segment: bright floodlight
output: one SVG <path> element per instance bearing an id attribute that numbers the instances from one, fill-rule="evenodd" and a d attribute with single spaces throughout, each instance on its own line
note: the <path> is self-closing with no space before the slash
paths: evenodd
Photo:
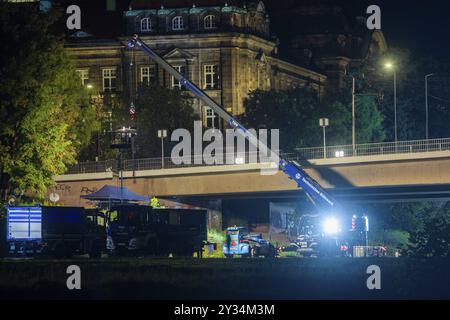
<path id="1" fill-rule="evenodd" d="M 390 69 L 394 68 L 393 67 L 393 64 L 391 62 L 387 62 L 385 65 L 385 68 Z"/>
<path id="2" fill-rule="evenodd" d="M 241 157 L 237 157 L 235 160 L 235 164 L 243 164 L 245 163 L 245 159 Z"/>
<path id="3" fill-rule="evenodd" d="M 339 232 L 340 232 L 340 227 L 339 222 L 336 218 L 332 217 L 331 218 L 327 218 L 324 222 L 323 229 L 324 229 L 324 233 L 329 234 L 335 234 Z"/>
<path id="4" fill-rule="evenodd" d="M 345 154 L 343 150 L 339 150 L 335 152 L 335 156 L 338 157 L 344 157 Z"/>

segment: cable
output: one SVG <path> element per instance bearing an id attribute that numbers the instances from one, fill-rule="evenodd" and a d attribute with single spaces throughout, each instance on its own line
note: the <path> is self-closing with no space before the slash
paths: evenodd
<path id="1" fill-rule="evenodd" d="M 433 98 L 440 101 L 450 103 L 450 100 L 443 99 L 435 96 L 433 95 L 429 95 L 429 97 Z"/>
<path id="2" fill-rule="evenodd" d="M 132 122 L 134 121 L 136 112 L 134 103 L 133 94 L 133 84 L 135 79 L 133 70 L 135 69 L 133 67 L 135 62 L 134 50 L 134 46 L 131 50 L 130 69 L 130 86 L 129 84 L 130 92 L 129 91 L 130 99 L 130 103 L 129 112 L 130 118 Z"/>

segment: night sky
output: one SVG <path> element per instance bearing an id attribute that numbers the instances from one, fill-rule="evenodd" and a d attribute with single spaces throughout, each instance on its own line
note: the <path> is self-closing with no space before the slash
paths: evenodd
<path id="1" fill-rule="evenodd" d="M 297 4 L 303 2 L 337 4 L 343 7 L 349 21 L 352 22 L 356 16 L 368 17 L 366 10 L 369 5 L 374 4 L 380 6 L 382 17 L 382 30 L 387 40 L 389 46 L 406 48 L 415 53 L 422 55 L 431 54 L 434 56 L 450 56 L 450 0 L 265 0 L 272 18 L 273 26 L 274 31 L 280 35 L 286 31 L 290 33 L 296 32 L 293 30 L 280 30 L 279 26 L 286 23 L 286 13 Z"/>

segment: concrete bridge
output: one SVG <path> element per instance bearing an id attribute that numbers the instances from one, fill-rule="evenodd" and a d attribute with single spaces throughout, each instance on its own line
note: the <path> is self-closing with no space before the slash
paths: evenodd
<path id="1" fill-rule="evenodd" d="M 450 150 L 433 151 L 428 151 L 339 157 L 301 161 L 307 172 L 325 188 L 338 195 L 350 199 L 355 190 L 359 190 L 359 194 L 374 194 L 366 191 L 361 193 L 360 190 L 377 190 L 377 194 L 391 195 L 395 193 L 410 198 L 435 198 L 435 192 L 446 198 L 450 192 Z M 260 169 L 270 167 L 269 163 L 204 166 L 158 169 L 140 169 L 133 171 L 123 171 L 123 184 L 139 194 L 168 198 L 189 199 L 187 198 L 217 199 L 232 197 L 238 198 L 247 195 L 263 195 L 276 197 L 280 195 L 291 196 L 299 194 L 296 184 L 280 171 L 274 175 L 262 175 Z M 63 205 L 86 205 L 85 201 L 80 199 L 80 195 L 87 194 L 96 190 L 107 184 L 119 185 L 118 174 L 105 170 L 101 172 L 67 174 L 55 177 L 57 185 L 48 192 L 57 192 Z"/>

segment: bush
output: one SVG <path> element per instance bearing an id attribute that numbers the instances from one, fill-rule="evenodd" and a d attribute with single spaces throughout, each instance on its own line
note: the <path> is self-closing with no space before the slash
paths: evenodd
<path id="1" fill-rule="evenodd" d="M 226 237 L 223 231 L 214 229 L 210 229 L 209 231 L 208 229 L 208 241 L 217 245 L 217 249 L 213 251 L 215 252 L 210 253 L 206 250 L 204 250 L 203 255 L 206 258 L 223 258 L 222 245 L 225 241 Z"/>
<path id="2" fill-rule="evenodd" d="M 448 257 L 450 254 L 450 216 L 444 212 L 433 217 L 425 222 L 423 229 L 412 233 L 410 239 L 410 244 L 406 250 L 405 250 L 407 254 L 423 257 Z"/>

